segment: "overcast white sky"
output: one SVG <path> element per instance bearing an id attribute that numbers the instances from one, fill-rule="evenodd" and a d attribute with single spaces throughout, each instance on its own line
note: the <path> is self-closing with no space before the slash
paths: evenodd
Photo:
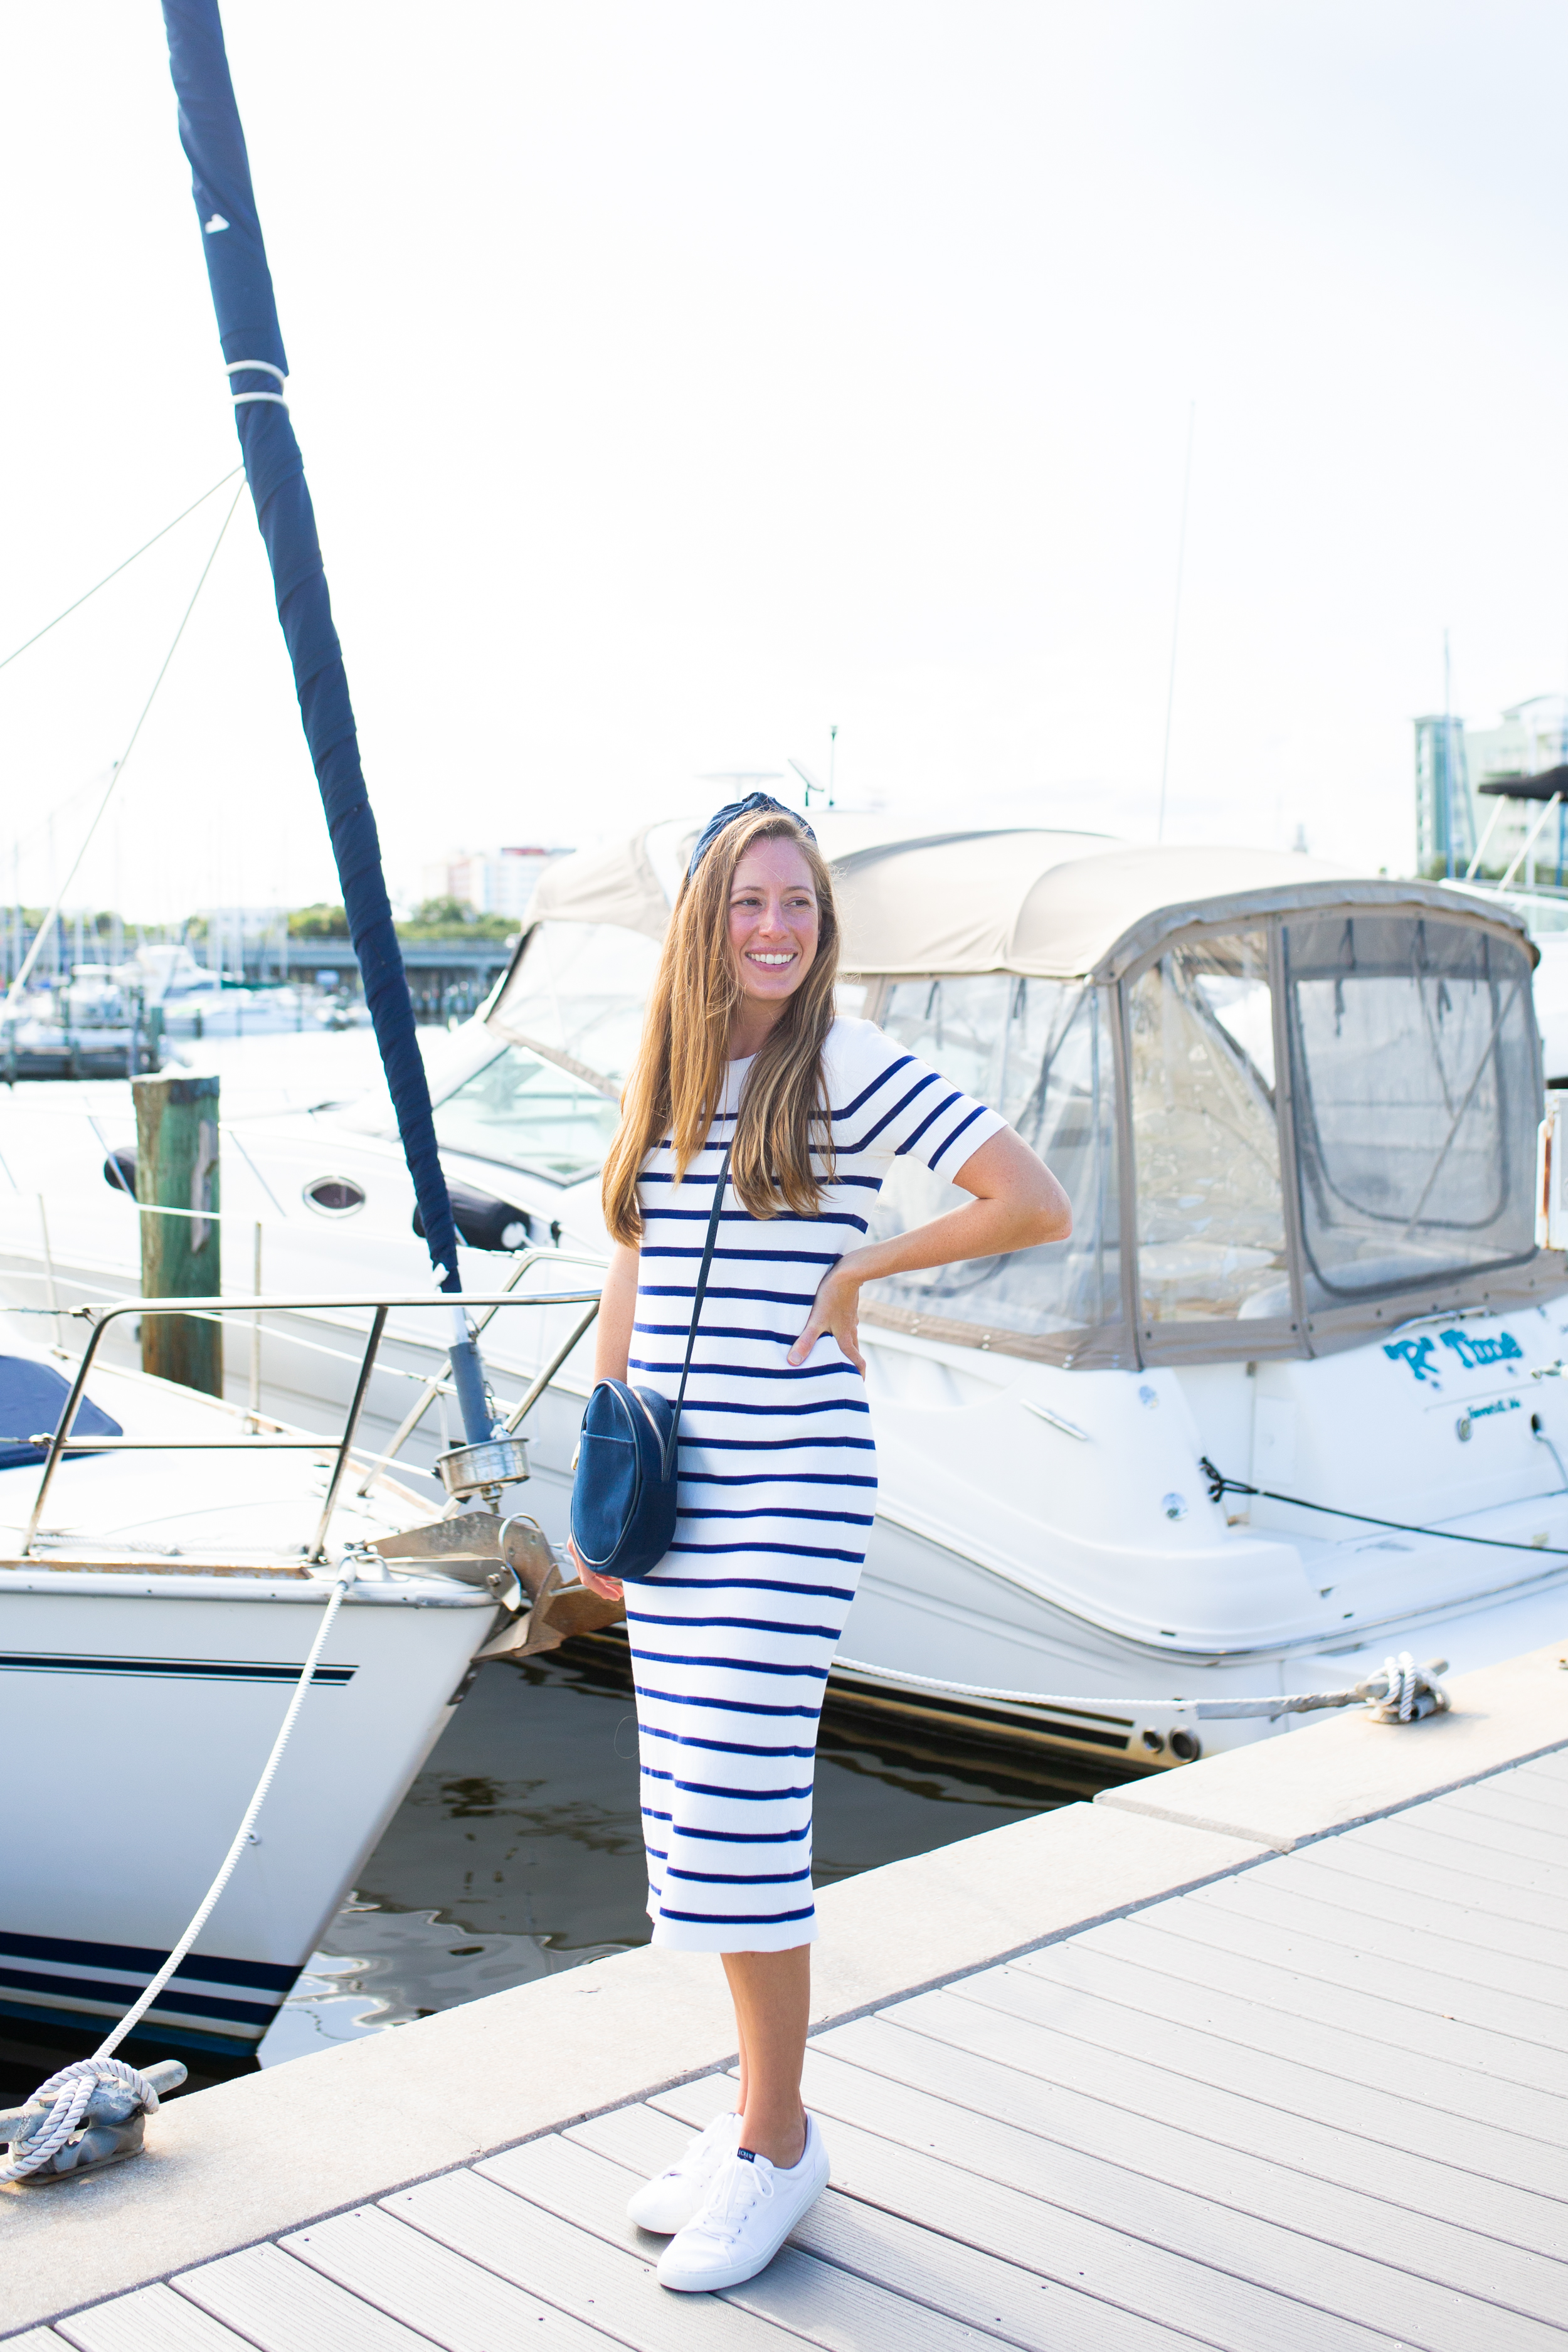
<path id="1" fill-rule="evenodd" d="M 1157 808 L 1187 408 L 1197 416 L 1166 837 L 1289 843 L 1373 869 L 1412 858 L 1410 717 L 1442 703 L 1442 630 L 1452 630 L 1455 706 L 1473 720 L 1568 680 L 1564 427 L 1567 15 L 1500 0 L 470 0 L 459 10 L 368 0 L 226 0 L 226 24 L 367 773 L 395 887 L 456 842 L 583 840 L 718 797 L 704 772 L 824 761 L 836 721 L 841 790 L 913 812 L 985 812 L 1150 835 Z M 8 228 L 0 477 L 0 654 L 25 636 L 235 462 L 232 426 L 154 0 L 0 10 L 0 202 Z M 249 500 L 242 502 L 78 896 L 162 918 L 203 902 L 337 895 Z M 222 518 L 216 501 L 0 680 L 0 892 L 44 893 L 50 814 L 60 865 L 130 730 Z"/>

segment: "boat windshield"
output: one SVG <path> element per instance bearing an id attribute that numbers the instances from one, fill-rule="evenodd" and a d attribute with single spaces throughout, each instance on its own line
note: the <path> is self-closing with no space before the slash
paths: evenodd
<path id="1" fill-rule="evenodd" d="M 545 920 L 534 926 L 487 1024 L 515 1043 L 544 1046 L 570 1057 L 607 1080 L 621 1081 L 628 1072 L 640 1037 L 644 1006 L 656 973 L 660 950 L 658 941 L 619 925 Z"/>
<path id="2" fill-rule="evenodd" d="M 595 1086 L 527 1049 L 510 1045 L 457 1087 L 434 1108 L 437 1139 L 445 1148 L 525 1170 L 564 1186 L 583 1181 L 602 1166 L 619 1120 L 618 1102 Z"/>
<path id="3" fill-rule="evenodd" d="M 1285 925 L 1285 961 L 1301 1221 L 1309 1307 L 1342 1303 L 1405 1283 L 1447 1279 L 1529 1255 L 1533 1249 L 1535 1135 L 1539 1108 L 1531 972 L 1524 949 L 1477 927 L 1399 915 L 1295 917 Z"/>
<path id="4" fill-rule="evenodd" d="M 904 1321 L 955 1323 L 1036 1340 L 1118 1323 L 1121 1315 L 1114 1117 L 1113 1056 L 1102 995 L 1091 987 L 1001 974 L 894 982 L 879 1016 L 889 1035 L 1003 1114 L 1058 1175 L 1074 1204 L 1072 1238 L 1022 1253 L 906 1274 L 870 1287 L 869 1301 Z M 902 1231 L 969 1200 L 969 1194 L 902 1159 L 884 1184 L 870 1229 L 874 1239 Z"/>
<path id="5" fill-rule="evenodd" d="M 446 1148 L 526 1170 L 563 1186 L 584 1181 L 602 1166 L 619 1121 L 618 1094 L 640 1035 L 643 1006 L 658 960 L 658 943 L 621 926 L 543 921 L 536 926 L 486 1025 L 508 1044 L 437 1103 L 435 1114 L 437 1139 Z"/>

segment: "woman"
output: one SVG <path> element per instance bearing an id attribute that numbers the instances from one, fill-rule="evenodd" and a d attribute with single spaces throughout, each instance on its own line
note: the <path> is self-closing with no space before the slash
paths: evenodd
<path id="1" fill-rule="evenodd" d="M 638 1715 L 643 1815 L 655 1943 L 721 1955 L 736 2011 L 740 2104 L 629 2203 L 633 2221 L 672 2237 L 658 2268 L 664 2285 L 696 2292 L 738 2284 L 763 2267 L 828 2179 L 828 2158 L 799 2096 L 809 2010 L 811 1791 L 818 1718 L 830 1662 L 852 1600 L 872 1520 L 876 1458 L 857 1329 L 860 1286 L 891 1274 L 1025 1249 L 1068 1235 L 1071 1213 L 1059 1185 L 1015 1132 L 867 1022 L 834 1017 L 839 935 L 830 877 L 808 825 L 760 793 L 718 813 L 700 837 L 676 907 L 603 1190 L 614 1248 L 598 1322 L 595 1375 L 676 1392 L 713 1192 L 730 1147 L 725 1198 L 680 1427 L 678 1538 L 658 1569 L 626 1593 Z M 890 1242 L 863 1243 L 873 1202 L 893 1160 L 907 1153 L 952 1179 L 973 1202 Z M 577 1562 L 585 1583 L 610 1597 L 623 1588 Z"/>

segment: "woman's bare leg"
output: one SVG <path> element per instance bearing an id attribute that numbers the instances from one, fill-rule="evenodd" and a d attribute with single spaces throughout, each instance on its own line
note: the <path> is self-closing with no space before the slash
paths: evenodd
<path id="1" fill-rule="evenodd" d="M 741 2053 L 742 2145 L 786 2168 L 799 2161 L 805 2147 L 805 2121 L 800 2088 L 810 2010 L 810 1946 L 803 1945 L 783 1952 L 724 1954 L 722 1958 L 735 2010 Z"/>

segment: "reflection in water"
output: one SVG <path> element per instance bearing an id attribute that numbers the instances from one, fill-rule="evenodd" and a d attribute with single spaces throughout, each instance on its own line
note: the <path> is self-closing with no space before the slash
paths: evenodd
<path id="1" fill-rule="evenodd" d="M 537 1662 L 488 1664 L 415 1783 L 261 2050 L 268 2064 L 505 1989 L 648 1940 L 633 1698 L 624 1651 L 608 1640 L 575 1643 Z M 873 1714 L 831 1707 L 822 1725 L 816 1780 L 814 1877 L 818 1885 L 1091 1795 L 1110 1776 L 1048 1755 L 958 1747 L 947 1735 L 899 1726 Z"/>

